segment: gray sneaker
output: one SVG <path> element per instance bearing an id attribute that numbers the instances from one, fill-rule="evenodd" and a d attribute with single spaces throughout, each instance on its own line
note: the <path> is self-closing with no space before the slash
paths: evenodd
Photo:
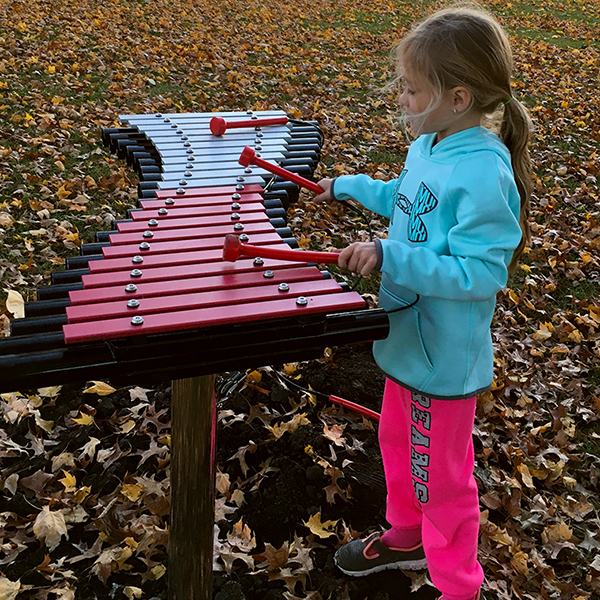
<path id="1" fill-rule="evenodd" d="M 338 549 L 334 556 L 334 561 L 336 565 L 344 574 L 356 577 L 363 576 L 389 569 L 397 569 L 416 570 L 425 569 L 427 564 L 422 545 L 404 550 L 393 550 L 387 547 L 380 539 L 381 535 L 378 531 L 364 538 L 352 541 Z"/>

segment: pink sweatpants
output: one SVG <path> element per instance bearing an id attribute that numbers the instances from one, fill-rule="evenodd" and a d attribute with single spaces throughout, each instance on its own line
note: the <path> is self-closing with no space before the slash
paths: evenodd
<path id="1" fill-rule="evenodd" d="M 484 579 L 483 569 L 477 560 L 477 550 L 479 527 L 479 506 L 477 485 L 473 475 L 474 453 L 472 434 L 476 407 L 476 398 L 452 401 L 431 399 L 409 391 L 388 379 L 385 388 L 379 431 L 379 437 L 387 485 L 387 519 L 395 531 L 420 529 L 431 580 L 447 600 L 469 600 L 475 597 Z"/>

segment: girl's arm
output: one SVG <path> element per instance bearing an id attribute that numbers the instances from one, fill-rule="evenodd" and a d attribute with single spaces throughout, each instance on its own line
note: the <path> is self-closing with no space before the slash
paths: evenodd
<path id="1" fill-rule="evenodd" d="M 365 175 L 358 175 L 354 176 L 342 176 L 335 179 L 322 179 L 319 184 L 325 191 L 315 197 L 315 202 L 335 200 L 353 200 L 357 201 L 370 210 L 385 217 L 391 217 L 393 202 L 392 198 L 396 180 L 385 182 L 373 179 Z"/>

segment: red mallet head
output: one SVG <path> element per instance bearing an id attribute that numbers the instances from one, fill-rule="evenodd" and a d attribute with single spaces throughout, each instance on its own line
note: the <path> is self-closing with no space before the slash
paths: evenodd
<path id="1" fill-rule="evenodd" d="M 238 235 L 232 234 L 226 234 L 225 239 L 223 250 L 223 260 L 229 262 L 235 262 L 239 258 L 242 245 Z"/>
<path id="2" fill-rule="evenodd" d="M 250 164 L 254 164 L 254 160 L 256 157 L 256 153 L 254 149 L 248 146 L 245 146 L 238 160 L 239 164 L 247 168 Z"/>
<path id="3" fill-rule="evenodd" d="M 227 124 L 225 120 L 221 117 L 213 117 L 210 122 L 210 129 L 214 136 L 222 136 L 225 132 L 227 128 Z"/>

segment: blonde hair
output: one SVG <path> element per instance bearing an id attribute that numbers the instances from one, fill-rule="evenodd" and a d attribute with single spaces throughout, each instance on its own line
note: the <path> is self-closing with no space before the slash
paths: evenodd
<path id="1" fill-rule="evenodd" d="M 530 199 L 533 187 L 531 162 L 528 147 L 532 129 L 531 120 L 525 107 L 512 95 L 511 82 L 513 67 L 512 53 L 507 35 L 497 21 L 489 14 L 482 10 L 471 8 L 450 8 L 436 13 L 415 27 L 400 43 L 395 51 L 396 62 L 399 79 L 407 67 L 426 81 L 432 88 L 434 102 L 424 112 L 434 110 L 445 90 L 460 86 L 466 87 L 472 95 L 471 109 L 483 115 L 490 114 L 503 107 L 503 113 L 499 130 L 499 136 L 510 152 L 513 171 L 521 202 L 519 222 L 523 233 L 521 241 L 514 253 L 508 271 L 513 272 L 520 256 L 530 239 L 529 217 L 530 211 Z"/>

